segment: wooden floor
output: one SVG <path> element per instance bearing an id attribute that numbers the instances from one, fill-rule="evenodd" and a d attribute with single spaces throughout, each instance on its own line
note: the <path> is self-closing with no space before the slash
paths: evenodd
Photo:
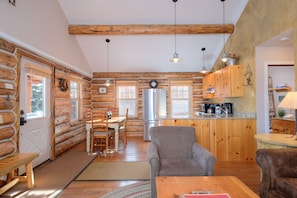
<path id="1" fill-rule="evenodd" d="M 113 190 L 119 187 L 138 182 L 136 181 L 74 181 L 58 196 L 61 198 L 73 198 L 77 197 L 92 198 L 97 198 L 103 195 L 108 192 Z M 215 175 L 229 175 L 238 177 L 239 179 L 255 192 L 258 194 L 258 190 L 260 174 L 260 170 L 255 162 L 217 162 L 215 166 Z M 124 149 L 122 144 L 120 143 L 119 152 L 115 154 L 109 154 L 106 156 L 99 156 L 94 160 L 99 161 L 145 161 L 146 159 L 147 145 L 148 147 L 149 142 L 144 142 L 142 137 L 128 137 L 128 143 L 126 148 Z M 74 149 L 85 149 L 84 143 Z"/>

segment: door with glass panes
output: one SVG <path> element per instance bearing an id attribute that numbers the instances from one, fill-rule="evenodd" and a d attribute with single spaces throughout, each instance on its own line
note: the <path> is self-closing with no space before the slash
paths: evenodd
<path id="1" fill-rule="evenodd" d="M 35 152 L 39 153 L 39 157 L 32 162 L 34 167 L 49 159 L 50 157 L 50 85 L 51 69 L 47 66 L 40 63 L 29 60 L 25 58 L 21 58 L 20 83 L 20 113 L 24 120 L 20 122 L 19 145 L 20 153 Z"/>

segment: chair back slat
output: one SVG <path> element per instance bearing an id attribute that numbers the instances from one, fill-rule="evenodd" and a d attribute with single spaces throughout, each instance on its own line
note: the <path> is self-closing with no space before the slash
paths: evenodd
<path id="1" fill-rule="evenodd" d="M 94 130 L 98 131 L 107 132 L 108 130 L 108 125 L 107 110 L 108 109 L 104 108 L 92 109 L 92 128 L 93 132 Z"/>

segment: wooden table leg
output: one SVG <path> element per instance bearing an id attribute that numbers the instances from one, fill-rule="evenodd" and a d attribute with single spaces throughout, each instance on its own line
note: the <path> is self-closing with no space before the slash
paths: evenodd
<path id="1" fill-rule="evenodd" d="M 27 183 L 27 187 L 29 188 L 33 188 L 34 186 L 34 174 L 32 164 L 32 162 L 29 163 L 25 165 L 26 169 Z"/>

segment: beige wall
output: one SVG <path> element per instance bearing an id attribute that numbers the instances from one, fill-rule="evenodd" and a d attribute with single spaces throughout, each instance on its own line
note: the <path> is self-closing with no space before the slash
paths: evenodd
<path id="1" fill-rule="evenodd" d="M 244 65 L 244 74 L 250 68 L 252 72 L 252 83 L 245 86 L 245 98 L 240 98 L 230 99 L 229 101 L 234 103 L 236 111 L 251 112 L 257 112 L 256 106 L 257 96 L 256 97 L 258 82 L 256 82 L 256 76 L 258 80 L 261 76 L 256 75 L 263 75 L 256 73 L 256 67 L 261 67 L 264 65 L 257 65 L 256 60 L 256 47 L 275 36 L 280 34 L 290 29 L 294 29 L 294 46 L 297 46 L 297 20 L 296 22 L 297 14 L 297 0 L 249 0 L 247 5 L 238 21 L 236 25 L 235 32 L 231 35 L 227 41 L 225 48 L 227 53 L 234 53 L 240 56 L 238 64 Z M 221 62 L 219 57 L 214 66 L 215 70 L 221 67 Z M 293 62 L 297 61 L 295 55 Z"/>

